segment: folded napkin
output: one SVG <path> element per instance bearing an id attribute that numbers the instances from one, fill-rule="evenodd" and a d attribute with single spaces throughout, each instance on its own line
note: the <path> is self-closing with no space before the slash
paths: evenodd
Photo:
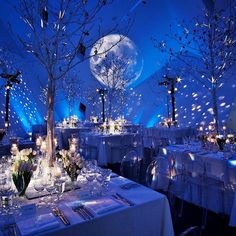
<path id="1" fill-rule="evenodd" d="M 123 205 L 118 202 L 117 201 L 112 199 L 109 197 L 105 197 L 101 198 L 94 200 L 90 202 L 86 202 L 85 205 L 88 208 L 98 215 L 107 213 L 108 212 L 112 211 L 118 208 L 123 207 Z"/>
<path id="2" fill-rule="evenodd" d="M 39 235 L 44 234 L 46 231 L 57 228 L 60 225 L 58 221 L 55 216 L 51 213 L 47 214 L 45 214 L 37 216 L 36 220 L 31 218 L 17 222 L 17 224 L 22 236 Z"/>

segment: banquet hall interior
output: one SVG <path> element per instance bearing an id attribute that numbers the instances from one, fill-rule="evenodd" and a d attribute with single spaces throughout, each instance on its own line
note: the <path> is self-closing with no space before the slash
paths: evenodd
<path id="1" fill-rule="evenodd" d="M 111 236 L 189 236 L 227 236 L 236 235 L 236 43 L 236 0 L 53 0 L 1 0 L 0 16 L 0 236 L 56 235 Z"/>

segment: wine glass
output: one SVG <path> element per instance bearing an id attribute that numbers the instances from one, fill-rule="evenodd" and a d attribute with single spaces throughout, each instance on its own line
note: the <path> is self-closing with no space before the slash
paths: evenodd
<path id="1" fill-rule="evenodd" d="M 42 175 L 38 174 L 40 175 L 35 176 L 33 182 L 33 184 L 35 191 L 39 193 L 39 195 L 44 191 L 45 187 L 43 179 L 43 175 Z M 38 207 L 40 207 L 44 205 L 45 203 L 44 199 L 42 196 L 39 200 L 39 202 L 37 204 Z"/>
<path id="2" fill-rule="evenodd" d="M 103 186 L 104 193 L 105 192 L 107 192 L 109 187 L 110 178 L 112 171 L 111 169 L 103 169 L 101 172 L 102 175 L 104 179 Z"/>
<path id="3" fill-rule="evenodd" d="M 47 203 L 50 207 L 51 206 L 53 205 L 53 201 L 52 196 L 54 192 L 55 194 L 56 188 L 56 186 L 55 186 L 53 177 L 51 173 L 47 173 L 46 178 L 44 178 L 45 182 L 44 183 L 44 187 L 46 190 L 50 195 L 47 199 Z"/>
<path id="4" fill-rule="evenodd" d="M 60 201 L 63 193 L 65 190 L 65 179 L 63 178 L 57 178 L 54 183 L 56 188 L 55 190 L 57 194 L 57 201 Z"/>

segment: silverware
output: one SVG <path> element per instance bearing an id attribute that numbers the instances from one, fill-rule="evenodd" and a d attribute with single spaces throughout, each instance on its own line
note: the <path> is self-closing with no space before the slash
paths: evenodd
<path id="1" fill-rule="evenodd" d="M 57 208 L 55 208 L 52 210 L 55 216 L 59 217 L 64 224 L 66 225 L 70 225 L 70 222 L 69 221 L 65 216 L 60 209 L 56 207 Z"/>
<path id="2" fill-rule="evenodd" d="M 78 213 L 84 220 L 90 220 L 94 218 L 95 217 L 94 215 L 89 209 L 82 205 L 83 206 L 80 206 L 74 209 L 74 211 Z"/>
<path id="3" fill-rule="evenodd" d="M 85 215 L 83 211 L 81 211 L 81 208 L 77 208 L 73 210 L 78 213 L 81 217 L 82 218 L 84 219 L 82 220 L 87 220 L 87 216 Z"/>
<path id="4" fill-rule="evenodd" d="M 91 217 L 89 218 L 94 218 L 95 217 L 93 213 L 92 214 L 91 210 L 84 206 L 82 206 L 82 209 Z"/>
<path id="5" fill-rule="evenodd" d="M 123 203 L 129 206 L 134 206 L 135 204 L 121 195 L 117 193 L 113 195 L 112 196 L 118 200 L 122 201 Z"/>
<path id="6" fill-rule="evenodd" d="M 7 235 L 5 236 L 10 236 L 12 235 L 17 236 L 16 225 L 17 224 L 6 224 L 8 225 L 3 225 L 1 229 L 1 232 L 2 230 L 4 236 Z M 12 231 L 13 229 L 13 233 Z"/>
<path id="7" fill-rule="evenodd" d="M 13 232 L 14 236 L 17 236 L 16 224 L 13 224 Z"/>

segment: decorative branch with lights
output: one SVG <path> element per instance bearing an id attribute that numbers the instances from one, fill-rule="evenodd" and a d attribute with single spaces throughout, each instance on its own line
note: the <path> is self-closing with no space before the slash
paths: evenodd
<path id="1" fill-rule="evenodd" d="M 202 17 L 194 17 L 192 23 L 187 23 L 184 21 L 177 25 L 177 34 L 170 25 L 170 33 L 167 35 L 169 40 L 177 43 L 176 49 L 172 47 L 164 40 L 153 39 L 155 47 L 159 49 L 161 52 L 166 53 L 170 56 L 170 59 L 176 59 L 190 72 L 192 77 L 203 85 L 211 93 L 212 101 L 212 106 L 214 122 L 216 127 L 216 131 L 219 132 L 219 123 L 217 99 L 217 91 L 223 82 L 226 82 L 225 73 L 230 70 L 235 63 L 236 59 L 235 57 L 236 53 L 236 26 L 235 22 L 236 18 L 236 13 L 235 2 L 230 2 L 230 3 L 227 9 L 217 9 L 213 1 L 209 1 L 213 3 L 207 6 Z"/>
<path id="2" fill-rule="evenodd" d="M 39 0 L 35 1 L 27 0 L 19 0 L 16 4 L 13 0 L 14 7 L 28 27 L 28 30 L 18 37 L 26 51 L 32 54 L 41 64 L 47 74 L 47 131 L 48 153 L 51 166 L 55 158 L 54 131 L 54 117 L 55 95 L 57 84 L 66 76 L 69 71 L 77 66 L 87 59 L 99 53 L 95 50 L 91 55 L 87 53 L 98 39 L 105 35 L 112 33 L 114 30 L 119 31 L 116 21 L 108 30 L 104 30 L 101 26 L 103 20 L 99 17 L 106 6 L 112 3 L 112 0 L 97 0 L 93 1 L 75 0 L 59 0 L 55 2 L 54 0 Z M 99 52 L 101 55 L 115 46 L 111 44 L 111 47 L 104 52 Z"/>
<path id="3" fill-rule="evenodd" d="M 129 60 L 131 60 L 128 55 L 125 57 L 116 55 L 112 53 L 110 54 L 106 54 L 105 58 L 100 65 L 97 65 L 97 71 L 94 71 L 94 73 L 98 73 L 99 72 L 98 76 L 100 76 L 100 79 L 102 83 L 106 86 L 106 91 L 108 103 L 108 119 L 112 118 L 112 113 L 114 109 L 115 104 L 118 104 L 121 99 L 124 98 L 124 92 L 126 88 L 130 83 L 136 76 L 130 72 L 130 69 Z"/>

